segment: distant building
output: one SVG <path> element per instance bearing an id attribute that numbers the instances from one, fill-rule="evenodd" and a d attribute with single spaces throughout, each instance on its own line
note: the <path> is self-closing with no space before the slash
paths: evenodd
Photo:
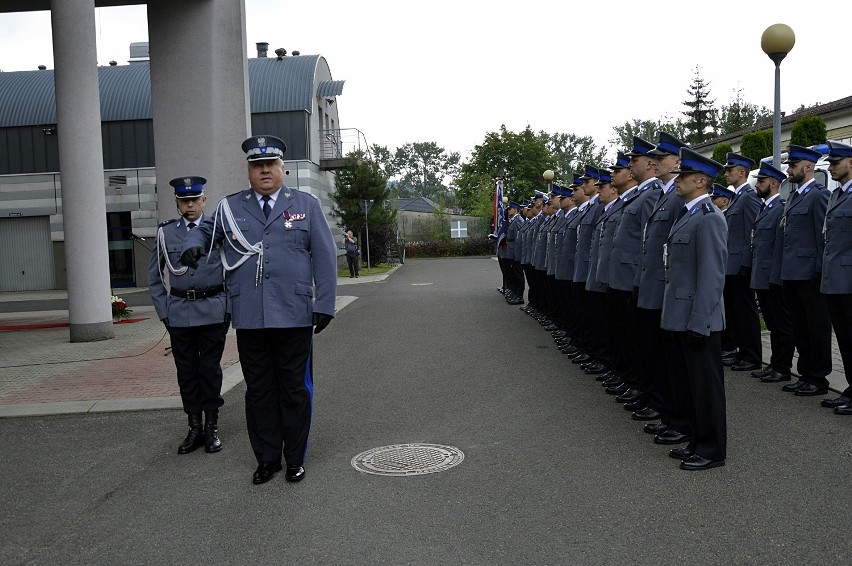
<path id="1" fill-rule="evenodd" d="M 479 217 L 459 214 L 457 210 L 443 209 L 428 198 L 422 197 L 397 199 L 397 227 L 399 236 L 408 242 L 436 239 L 439 234 L 448 235 L 452 239 L 461 239 L 484 235 L 483 222 Z"/>

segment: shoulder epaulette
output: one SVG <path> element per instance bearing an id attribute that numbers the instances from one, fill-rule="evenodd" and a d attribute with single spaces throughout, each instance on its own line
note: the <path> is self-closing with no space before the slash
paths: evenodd
<path id="1" fill-rule="evenodd" d="M 158 228 L 167 226 L 168 225 L 174 223 L 178 221 L 178 219 L 170 219 L 159 224 L 158 227 Z"/>
<path id="2" fill-rule="evenodd" d="M 702 205 L 702 210 L 704 214 L 712 213 L 715 212 L 714 208 L 715 208 L 713 204 L 709 202 L 707 202 Z"/>
<path id="3" fill-rule="evenodd" d="M 243 191 L 242 190 L 228 195 L 227 194 L 225 198 L 227 198 L 239 195 L 245 191 Z"/>

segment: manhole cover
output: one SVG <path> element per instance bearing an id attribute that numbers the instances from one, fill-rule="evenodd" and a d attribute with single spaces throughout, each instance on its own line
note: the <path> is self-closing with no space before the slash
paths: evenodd
<path id="1" fill-rule="evenodd" d="M 441 472 L 453 467 L 462 462 L 464 458 L 463 452 L 455 447 L 433 444 L 419 444 L 405 444 L 385 446 L 371 449 L 356 455 L 351 462 L 352 466 L 358 471 L 371 474 L 395 476 L 407 476 Z"/>

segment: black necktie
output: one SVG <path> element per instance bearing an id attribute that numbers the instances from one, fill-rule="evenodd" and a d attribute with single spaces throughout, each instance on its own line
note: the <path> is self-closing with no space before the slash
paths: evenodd
<path id="1" fill-rule="evenodd" d="M 685 205 L 679 212 L 677 218 L 676 217 L 676 222 L 679 220 L 687 213 L 688 210 Z"/>
<path id="2" fill-rule="evenodd" d="M 190 222 L 187 226 L 188 229 L 190 230 L 196 227 L 196 223 L 192 222 Z"/>
<path id="3" fill-rule="evenodd" d="M 264 202 L 263 207 L 263 211 L 264 214 L 267 219 L 271 212 L 272 208 L 269 203 L 270 199 L 270 196 L 266 195 L 261 198 Z"/>

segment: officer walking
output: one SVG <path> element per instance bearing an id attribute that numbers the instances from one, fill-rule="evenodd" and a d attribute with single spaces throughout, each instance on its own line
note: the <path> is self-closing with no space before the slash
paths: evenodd
<path id="1" fill-rule="evenodd" d="M 169 331 L 172 354 L 175 363 L 183 408 L 188 417 L 189 432 L 178 448 L 178 454 L 188 454 L 203 445 L 208 453 L 219 452 L 222 447 L 218 434 L 218 410 L 223 404 L 221 389 L 223 376 L 220 363 L 225 345 L 230 316 L 224 288 L 223 272 L 218 248 L 213 249 L 207 261 L 193 268 L 180 266 L 181 251 L 188 234 L 202 222 L 206 197 L 202 191 L 207 180 L 198 176 L 189 176 L 170 180 L 180 218 L 159 224 L 156 241 L 156 249 L 150 258 L 148 275 L 150 296 L 158 316 Z"/>
<path id="2" fill-rule="evenodd" d="M 728 232 L 724 216 L 710 201 L 708 192 L 722 165 L 687 148 L 681 148 L 681 167 L 673 172 L 678 175 L 675 181 L 677 193 L 686 204 L 679 212 L 666 243 L 664 254 L 666 279 L 661 321 L 662 328 L 676 334 L 674 363 L 681 365 L 681 375 L 686 377 L 692 397 L 691 440 L 687 446 L 669 451 L 671 457 L 681 459 L 680 468 L 687 470 L 704 470 L 725 464 L 727 438 L 724 375 L 721 357 L 721 332 L 725 324 L 725 307 L 723 301 Z"/>
<path id="3" fill-rule="evenodd" d="M 223 261 L 240 359 L 247 389 L 245 397 L 248 434 L 258 464 L 252 483 L 267 483 L 282 467 L 282 453 L 287 466 L 285 480 L 293 482 L 302 480 L 305 475 L 304 464 L 311 421 L 313 385 L 312 334 L 321 332 L 334 317 L 337 279 L 336 246 L 319 200 L 312 195 L 284 185 L 283 157 L 286 148 L 283 140 L 272 136 L 254 136 L 243 141 L 242 148 L 247 157 L 250 188 L 225 197 L 219 202 L 214 220 L 203 224 L 191 233 L 184 245 L 183 264 L 193 267 L 211 245 L 221 244 L 225 251 Z"/>

